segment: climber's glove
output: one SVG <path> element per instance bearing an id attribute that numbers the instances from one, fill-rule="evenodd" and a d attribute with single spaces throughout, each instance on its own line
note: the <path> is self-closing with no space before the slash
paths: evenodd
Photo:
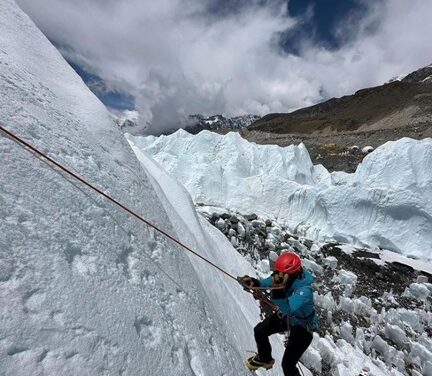
<path id="1" fill-rule="evenodd" d="M 273 287 L 279 288 L 283 288 L 282 289 L 287 285 L 289 278 L 289 274 L 281 272 L 275 271 L 272 275 L 272 283 Z"/>
<path id="2" fill-rule="evenodd" d="M 286 298 L 286 287 L 289 280 L 289 275 L 281 272 L 275 271 L 272 275 L 272 285 L 273 289 L 271 291 L 271 299 L 282 299 Z"/>
<path id="3" fill-rule="evenodd" d="M 247 275 L 245 275 L 241 277 L 237 277 L 237 279 L 241 285 L 245 287 L 245 288 L 258 287 L 259 287 L 260 283 L 258 279 L 251 277 Z"/>

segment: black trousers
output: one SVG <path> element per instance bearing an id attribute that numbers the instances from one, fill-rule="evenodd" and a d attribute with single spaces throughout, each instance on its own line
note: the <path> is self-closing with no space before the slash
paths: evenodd
<path id="1" fill-rule="evenodd" d="M 313 335 L 308 330 L 301 326 L 290 326 L 290 333 L 282 361 L 282 367 L 285 376 L 299 376 L 300 374 L 296 366 L 297 363 L 312 341 Z M 275 313 L 262 321 L 254 327 L 254 333 L 260 360 L 265 361 L 269 361 L 272 359 L 271 352 L 271 347 L 268 336 L 278 333 L 287 331 L 287 323 L 286 319 L 281 319 Z"/>

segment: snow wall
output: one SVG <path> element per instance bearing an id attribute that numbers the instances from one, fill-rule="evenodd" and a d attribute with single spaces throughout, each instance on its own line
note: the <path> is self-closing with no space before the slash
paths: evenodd
<path id="1" fill-rule="evenodd" d="M 242 363 L 245 349 L 254 348 L 252 327 L 258 321 L 258 311 L 252 298 L 243 292 L 236 282 L 231 280 L 86 188 L 50 168 L 46 162 L 35 157 L 2 134 L 0 138 L 0 300 L 0 374 L 5 375 L 143 375 L 149 376 L 247 375 Z M 5 126 L 168 232 L 176 236 L 232 274 L 252 273 L 251 267 L 231 246 L 224 236 L 198 217 L 187 192 L 168 177 L 152 160 L 141 153 L 139 161 L 104 107 L 25 14 L 10 0 L 0 0 L 0 121 Z M 276 357 L 281 358 L 282 345 L 276 343 Z M 267 375 L 277 375 L 277 369 Z"/>
<path id="2" fill-rule="evenodd" d="M 432 139 L 416 140 L 406 138 L 385 144 L 366 157 L 354 174 L 339 172 L 330 173 L 321 165 L 313 165 L 306 148 L 303 144 L 284 147 L 273 145 L 259 145 L 243 140 L 237 132 L 221 136 L 205 130 L 195 136 L 181 130 L 171 135 L 158 137 L 128 137 L 132 144 L 149 153 L 186 187 L 197 204 L 227 208 L 245 214 L 254 213 L 286 223 L 295 231 L 310 238 L 327 241 L 334 240 L 361 246 L 381 247 L 419 258 L 432 259 L 432 159 Z"/>

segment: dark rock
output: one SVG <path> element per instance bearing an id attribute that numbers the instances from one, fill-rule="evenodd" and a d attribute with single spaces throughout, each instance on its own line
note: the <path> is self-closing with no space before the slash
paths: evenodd
<path id="1" fill-rule="evenodd" d="M 244 218 L 249 221 L 255 220 L 258 219 L 257 215 L 253 213 L 254 214 L 244 215 Z"/>
<path id="2" fill-rule="evenodd" d="M 229 219 L 229 220 L 232 224 L 236 224 L 240 221 L 239 220 L 236 216 L 231 216 Z"/>
<path id="3" fill-rule="evenodd" d="M 400 263 L 396 261 L 391 263 L 396 271 L 399 270 L 403 272 L 404 274 L 407 273 L 413 273 L 415 269 L 410 266 Z"/>
<path id="4" fill-rule="evenodd" d="M 303 243 L 306 247 L 310 249 L 312 247 L 313 243 L 314 242 L 308 239 L 305 239 L 303 242 Z"/>
<path id="5" fill-rule="evenodd" d="M 266 227 L 271 227 L 272 225 L 272 221 L 269 219 L 268 218 L 265 222 Z"/>

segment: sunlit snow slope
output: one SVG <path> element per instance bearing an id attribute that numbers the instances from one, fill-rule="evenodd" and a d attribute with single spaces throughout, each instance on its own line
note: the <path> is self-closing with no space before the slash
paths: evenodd
<path id="1" fill-rule="evenodd" d="M 252 325 L 259 319 L 255 303 L 235 282 L 205 264 L 71 179 L 53 170 L 45 163 L 1 134 L 0 143 L 0 374 L 5 375 L 182 375 L 247 375 L 242 364 L 245 348 L 253 348 Z M 251 272 L 251 268 L 223 236 L 199 219 L 186 192 L 172 183 L 166 194 L 158 180 L 164 176 L 157 165 L 143 155 L 140 163 L 106 110 L 25 14 L 10 0 L 0 0 L 0 123 L 80 174 L 166 231 L 177 236 L 232 274 Z M 282 349 L 279 344 L 276 353 L 279 357 Z"/>
<path id="2" fill-rule="evenodd" d="M 405 138 L 395 142 L 388 142 L 367 156 L 354 174 L 335 172 L 331 174 L 321 165 L 314 166 L 304 145 L 281 147 L 273 145 L 257 145 L 244 140 L 235 132 L 223 136 L 206 131 L 194 136 L 180 130 L 171 136 L 151 137 L 129 137 L 131 143 L 149 153 L 180 181 L 184 184 L 197 204 L 216 206 L 240 211 L 244 214 L 254 213 L 287 222 L 289 226 L 305 236 L 322 240 L 333 239 L 358 245 L 378 246 L 425 259 L 432 259 L 432 156 L 432 138 L 419 141 Z"/>

